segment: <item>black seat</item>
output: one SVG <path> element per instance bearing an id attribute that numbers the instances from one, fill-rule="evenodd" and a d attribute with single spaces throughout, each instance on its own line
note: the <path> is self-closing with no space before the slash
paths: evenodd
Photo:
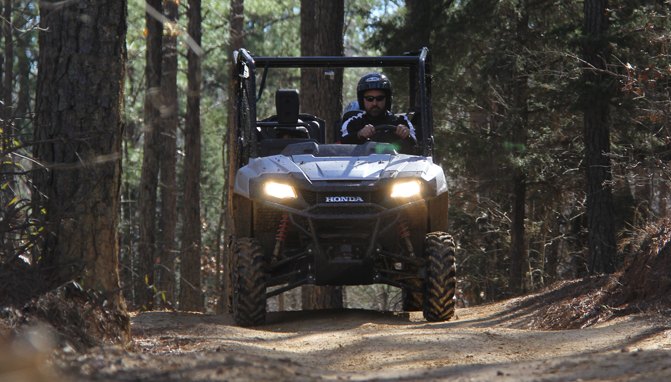
<path id="1" fill-rule="evenodd" d="M 298 127 L 301 131 L 305 130 L 308 134 L 307 138 L 313 139 L 320 143 L 324 143 L 324 120 L 312 115 L 299 112 L 299 93 L 297 89 L 279 89 L 276 93 L 277 122 L 279 123 L 277 129 L 281 129 L 294 126 Z"/>
<path id="2" fill-rule="evenodd" d="M 275 98 L 277 117 L 277 122 L 280 124 L 297 124 L 299 117 L 299 93 L 297 89 L 278 89 L 276 92 Z"/>
<path id="3" fill-rule="evenodd" d="M 275 101 L 276 105 L 276 115 L 272 116 L 256 123 L 258 127 L 259 154 L 263 156 L 268 155 L 274 155 L 279 153 L 289 144 L 297 142 L 311 140 L 320 143 L 324 143 L 324 121 L 312 115 L 299 113 L 299 93 L 297 89 L 280 89 L 276 91 Z"/>
<path id="4" fill-rule="evenodd" d="M 299 116 L 299 94 L 297 89 L 280 89 L 276 91 L 275 99 L 276 107 L 276 116 L 269 118 L 276 123 L 273 128 L 275 138 L 311 138 L 307 127 L 300 123 Z"/>

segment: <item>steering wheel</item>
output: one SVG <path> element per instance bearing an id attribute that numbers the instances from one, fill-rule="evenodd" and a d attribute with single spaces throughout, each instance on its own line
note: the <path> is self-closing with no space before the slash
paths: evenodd
<path id="1" fill-rule="evenodd" d="M 399 136 L 395 134 L 397 127 L 397 125 L 385 124 L 374 125 L 375 133 L 369 140 L 380 142 L 393 143 L 399 144 L 402 140 Z"/>
<path id="2" fill-rule="evenodd" d="M 390 124 L 380 124 L 374 126 L 375 134 L 369 139 L 372 141 L 384 143 L 389 143 L 393 145 L 398 152 L 407 154 L 415 152 L 415 146 L 409 142 L 411 140 L 403 139 L 395 133 L 398 126 Z"/>

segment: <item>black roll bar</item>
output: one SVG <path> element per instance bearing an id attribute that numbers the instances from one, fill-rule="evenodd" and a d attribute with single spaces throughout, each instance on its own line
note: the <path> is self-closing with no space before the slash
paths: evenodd
<path id="1" fill-rule="evenodd" d="M 252 132 L 256 127 L 256 103 L 257 99 L 256 80 L 256 69 L 262 67 L 264 71 L 261 86 L 265 86 L 265 79 L 269 68 L 315 68 L 324 67 L 331 68 L 364 67 L 405 67 L 410 70 L 411 78 L 418 82 L 419 112 L 420 123 L 422 130 L 422 142 L 420 142 L 423 156 L 432 156 L 433 148 L 433 124 L 431 102 L 431 77 L 429 48 L 424 47 L 419 52 L 398 56 L 356 57 L 338 56 L 316 56 L 294 57 L 268 56 L 254 56 L 244 48 L 237 51 L 234 56 L 237 61 L 238 69 L 238 81 L 242 82 L 237 88 L 245 87 L 251 101 L 249 107 L 250 126 L 247 131 Z M 256 147 L 256 135 L 250 132 L 245 143 Z M 253 157 L 256 151 L 250 147 L 250 153 Z"/>

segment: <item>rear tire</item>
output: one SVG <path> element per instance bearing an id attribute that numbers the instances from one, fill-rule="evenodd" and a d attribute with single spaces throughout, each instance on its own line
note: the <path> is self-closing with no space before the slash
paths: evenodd
<path id="1" fill-rule="evenodd" d="M 233 316 L 236 323 L 241 326 L 254 326 L 264 324 L 266 316 L 266 282 L 267 278 L 266 269 L 267 266 L 262 246 L 255 239 L 247 238 L 241 238 L 236 241 L 233 253 L 234 266 L 233 283 L 234 292 L 233 295 Z"/>
<path id="2" fill-rule="evenodd" d="M 455 246 L 453 238 L 450 235 L 443 232 L 434 232 L 426 235 L 425 242 L 425 250 L 427 262 L 423 310 L 423 315 L 427 321 L 446 321 L 453 317 L 455 310 L 456 270 L 455 257 Z"/>

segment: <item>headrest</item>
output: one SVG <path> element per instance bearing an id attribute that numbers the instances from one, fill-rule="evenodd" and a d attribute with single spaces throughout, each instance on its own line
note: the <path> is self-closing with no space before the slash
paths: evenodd
<path id="1" fill-rule="evenodd" d="M 286 124 L 295 123 L 298 121 L 299 109 L 299 93 L 297 89 L 278 89 L 276 92 L 276 104 L 277 122 L 281 124 Z"/>

